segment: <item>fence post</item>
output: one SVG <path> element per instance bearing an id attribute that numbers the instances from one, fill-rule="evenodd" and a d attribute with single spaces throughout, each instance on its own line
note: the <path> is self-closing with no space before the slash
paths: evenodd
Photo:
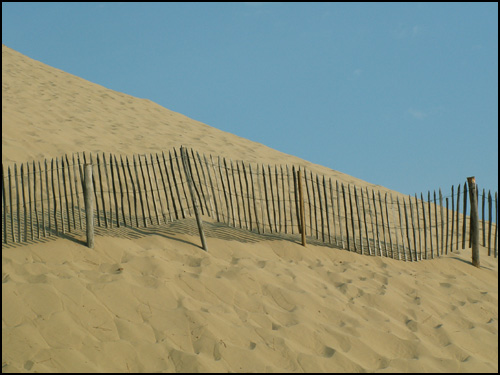
<path id="1" fill-rule="evenodd" d="M 84 192 L 84 196 L 86 215 L 86 223 L 87 245 L 90 248 L 94 248 L 94 229 L 93 206 L 93 196 L 92 173 L 92 164 L 85 164 L 84 173 L 84 185 L 85 187 Z"/>
<path id="2" fill-rule="evenodd" d="M 305 225 L 304 202 L 303 195 L 302 176 L 302 172 L 299 168 L 298 173 L 298 183 L 299 197 L 300 211 L 301 227 L 300 225 L 301 233 L 302 244 L 305 248 L 306 244 Z"/>
<path id="3" fill-rule="evenodd" d="M 470 234 L 472 241 L 472 264 L 477 267 L 480 268 L 479 251 L 479 229 L 478 206 L 476 190 L 475 176 L 472 177 L 468 177 L 467 180 L 469 188 L 470 201 L 471 205 L 471 213 Z"/>
<path id="4" fill-rule="evenodd" d="M 198 202 L 196 198 L 193 186 L 192 176 L 190 171 L 188 157 L 185 147 L 181 147 L 181 153 L 180 151 L 182 161 L 187 179 L 189 190 L 192 198 L 193 206 L 194 211 L 201 241 L 203 250 L 208 251 L 205 237 L 199 212 Z"/>

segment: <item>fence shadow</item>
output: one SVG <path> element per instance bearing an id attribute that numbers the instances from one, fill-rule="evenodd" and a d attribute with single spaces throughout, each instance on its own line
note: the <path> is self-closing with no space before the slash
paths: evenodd
<path id="1" fill-rule="evenodd" d="M 114 221 L 114 228 L 96 227 L 94 229 L 96 237 L 109 237 L 131 239 L 131 240 L 143 238 L 154 235 L 163 237 L 169 240 L 177 241 L 193 245 L 199 247 L 199 233 L 195 218 L 187 218 L 157 225 L 150 225 L 147 227 L 139 227 L 123 226 L 117 227 Z M 214 221 L 204 221 L 203 226 L 206 237 L 216 239 L 227 241 L 234 241 L 242 243 L 258 243 L 266 241 L 287 241 L 300 244 L 301 240 L 300 234 L 268 233 L 259 233 L 246 229 L 229 226 L 227 224 Z M 3 244 L 3 248 L 16 248 L 35 244 L 52 242 L 60 238 L 64 238 L 81 245 L 86 246 L 86 235 L 85 231 L 78 229 L 73 229 L 72 232 L 60 233 L 56 235 L 31 239 L 22 242 Z M 308 238 L 308 243 L 323 246 L 335 248 L 335 244 L 329 244 L 312 238 Z M 189 241 L 184 238 L 179 237 L 183 235 L 192 236 L 194 241 Z"/>

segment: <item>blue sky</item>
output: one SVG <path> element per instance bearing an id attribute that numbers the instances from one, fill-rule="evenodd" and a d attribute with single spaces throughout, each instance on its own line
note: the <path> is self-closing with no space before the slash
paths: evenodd
<path id="1" fill-rule="evenodd" d="M 111 89 L 151 100 L 167 108 L 214 127 L 359 178 L 407 194 L 412 194 L 442 188 L 444 193 L 474 174 L 480 189 L 498 191 L 498 3 L 137 3 L 2 3 L 2 43 L 34 59 Z"/>

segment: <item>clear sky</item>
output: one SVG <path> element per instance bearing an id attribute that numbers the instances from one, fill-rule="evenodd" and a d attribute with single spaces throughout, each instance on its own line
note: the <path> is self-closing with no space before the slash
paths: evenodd
<path id="1" fill-rule="evenodd" d="M 444 193 L 474 174 L 480 189 L 498 191 L 498 3 L 148 3 L 2 3 L 2 43 L 34 59 L 108 88 L 134 96 L 149 99 L 167 108 L 214 127 L 359 178 L 407 194 L 412 194 L 442 188 Z"/>

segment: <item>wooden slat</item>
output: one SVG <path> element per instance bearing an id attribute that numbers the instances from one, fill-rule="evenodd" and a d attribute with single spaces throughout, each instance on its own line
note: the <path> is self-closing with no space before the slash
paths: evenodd
<path id="1" fill-rule="evenodd" d="M 461 184 L 458 184 L 457 193 L 456 220 L 456 250 L 458 250 L 459 246 L 459 231 L 460 233 L 459 219 L 460 195 Z"/>
<path id="2" fill-rule="evenodd" d="M 350 188 L 350 184 L 348 184 L 349 202 L 350 215 L 351 219 L 352 236 L 352 240 L 354 247 L 354 251 L 356 251 L 357 253 L 358 248 L 356 240 L 356 232 L 354 214 L 353 206 L 352 202 L 353 198 L 352 197 Z"/>
<path id="3" fill-rule="evenodd" d="M 293 210 L 294 204 L 292 204 L 292 187 L 290 177 L 290 172 L 288 164 L 286 166 L 287 181 L 288 191 L 289 208 L 290 212 L 290 229 L 292 234 L 294 234 L 294 217 Z"/>
<path id="4" fill-rule="evenodd" d="M 258 233 L 260 234 L 260 227 L 259 223 L 258 212 L 256 202 L 257 201 L 255 193 L 254 183 L 253 174 L 251 166 L 251 164 L 249 164 L 249 171 L 252 189 L 252 194 L 254 205 L 255 221 L 257 228 Z"/>
<path id="5" fill-rule="evenodd" d="M 265 200 L 265 205 L 267 210 L 267 214 L 270 231 L 272 233 L 273 233 L 273 229 L 272 227 L 270 211 L 269 212 L 270 207 L 269 203 L 267 186 L 266 182 L 264 165 L 262 165 L 262 173 L 264 186 Z"/>
<path id="6" fill-rule="evenodd" d="M 329 178 L 329 185 L 331 202 L 332 210 L 332 218 L 333 230 L 333 234 L 335 242 L 335 245 L 338 246 L 337 234 L 336 227 L 336 216 L 335 203 L 333 188 L 331 180 L 331 178 Z"/>
<path id="7" fill-rule="evenodd" d="M 233 200 L 233 194 L 232 192 L 230 179 L 229 174 L 229 168 L 228 166 L 225 158 L 223 158 L 224 167 L 225 171 L 227 187 L 228 191 L 228 198 L 231 210 L 231 215 L 232 219 L 233 227 L 236 227 L 236 221 Z"/>
<path id="8" fill-rule="evenodd" d="M 498 236 L 498 194 L 499 193 L 495 192 L 495 226 L 494 245 L 494 257 L 497 258 L 497 254 Z"/>
<path id="9" fill-rule="evenodd" d="M 144 169 L 142 164 L 141 155 L 138 155 L 138 161 L 142 179 L 144 190 L 144 203 L 147 208 L 148 216 L 151 225 L 153 225 L 153 218 L 151 213 L 151 209 L 148 195 L 148 191 Z M 144 154 L 145 158 L 146 167 L 147 169 L 147 159 L 145 155 Z M 189 201 L 186 196 L 186 202 L 190 202 Z M 154 201 L 154 195 L 153 197 L 153 203 Z M 152 195 L 152 190 L 151 193 Z"/>
<path id="10" fill-rule="evenodd" d="M 118 228 L 120 227 L 119 214 L 119 209 L 117 195 L 117 189 L 115 180 L 114 171 L 115 169 L 113 161 L 113 157 L 111 153 L 109 155 L 109 159 L 111 179 L 112 184 L 111 182 L 113 192 L 113 196 L 115 205 L 115 211 L 114 209 L 115 214 L 116 222 Z M 111 219 L 112 221 L 112 216 Z"/>
<path id="11" fill-rule="evenodd" d="M 155 182 L 155 185 L 158 197 L 158 201 L 160 206 L 161 213 L 163 220 L 165 223 L 167 222 L 166 217 L 165 211 L 163 205 L 160 192 L 160 188 L 158 184 L 158 180 L 154 161 L 153 156 L 154 155 L 150 154 L 151 167 L 153 172 L 153 178 Z M 157 162 L 157 167 L 161 173 L 161 171 L 160 162 Z M 119 174 L 118 172 L 118 177 L 120 178 Z M 120 183 L 120 189 L 121 187 L 121 181 Z M 123 203 L 122 201 L 122 205 L 123 207 Z"/>
<path id="12" fill-rule="evenodd" d="M 325 212 L 327 228 L 329 243 L 331 243 L 331 236 L 330 225 L 328 205 L 328 199 L 326 187 L 326 182 L 324 174 L 323 176 L 323 191 L 325 199 Z"/>
<path id="13" fill-rule="evenodd" d="M 319 210 L 321 226 L 321 230 L 322 242 L 325 242 L 324 229 L 323 207 L 323 205 L 321 195 L 321 191 L 319 183 L 319 177 L 317 173 L 316 175 L 316 185 L 317 189 L 319 206 Z"/>
<path id="14" fill-rule="evenodd" d="M 281 226 L 281 205 L 280 188 L 278 174 L 278 167 L 275 163 L 274 168 L 274 176 L 276 180 L 276 200 L 278 208 L 277 210 L 278 212 L 278 220 L 277 224 L 279 228 L 275 230 L 279 233 L 283 232 L 282 231 Z M 283 198 L 284 200 L 284 195 Z"/>
<path id="15" fill-rule="evenodd" d="M 309 185 L 307 182 L 308 181 L 307 176 L 307 172 L 305 168 L 304 168 L 303 172 L 304 178 L 304 185 L 305 183 L 307 197 L 309 209 L 310 232 L 310 236 L 312 237 L 314 228 L 313 223 L 313 218 L 312 205 L 315 203 L 311 200 L 310 196 Z M 305 232 L 307 235 L 307 226 L 306 224 Z"/>
<path id="16" fill-rule="evenodd" d="M 351 251 L 349 235 L 349 230 L 347 212 L 348 212 L 347 209 L 346 198 L 345 189 L 343 183 L 341 184 L 342 190 L 343 200 L 344 206 L 345 220 L 344 218 L 346 230 L 346 236 L 347 248 L 350 252 Z"/>
<path id="17" fill-rule="evenodd" d="M 126 161 L 128 173 L 130 178 L 132 190 L 134 198 L 134 210 L 136 221 L 136 227 L 139 227 L 138 214 L 138 203 L 136 190 L 134 181 L 132 173 L 130 168 L 130 164 L 128 158 L 129 157 L 126 157 Z M 133 226 L 133 221 L 131 218 L 131 226 Z"/>
<path id="18" fill-rule="evenodd" d="M 3 162 L 2 165 L 2 194 L 3 214 L 3 223 L 2 225 L 3 229 L 4 241 L 3 241 L 6 245 L 8 242 L 7 221 L 7 202 L 6 195 L 5 182 L 4 175 L 5 177 Z"/>
<path id="19" fill-rule="evenodd" d="M 207 211 L 210 217 L 217 218 L 217 212 L 214 213 L 214 208 L 215 196 L 211 190 L 213 187 L 209 185 L 209 181 L 207 178 L 207 174 L 210 175 L 208 166 L 203 162 L 200 155 L 197 150 L 195 159 L 193 155 L 195 161 L 195 165 L 197 160 L 197 162 L 201 171 L 201 175 L 203 179 L 204 190 L 205 198 L 205 203 Z"/>
<path id="20" fill-rule="evenodd" d="M 432 219 L 431 202 L 431 198 L 430 191 L 428 191 L 428 202 L 429 220 L 429 224 L 428 222 L 429 228 L 429 234 L 430 250 L 430 254 L 432 260 L 434 257 L 433 234 L 432 236 Z M 437 223 L 436 221 L 436 225 L 437 227 Z"/>
<path id="21" fill-rule="evenodd" d="M 227 195 L 227 189 L 226 191 L 224 180 L 221 163 L 220 156 L 218 156 L 218 160 L 217 164 L 219 172 L 220 181 L 221 181 L 222 190 L 224 198 L 224 203 L 225 204 L 221 205 L 226 207 L 226 216 L 227 224 L 230 225 L 231 214 L 230 213 L 230 204 Z M 220 190 L 218 186 L 217 187 L 219 191 L 219 197 L 220 195 Z M 218 181 L 217 177 L 215 181 Z M 215 165 L 214 163 L 214 167 L 215 169 Z"/>
<path id="22" fill-rule="evenodd" d="M 34 188 L 34 206 L 36 223 L 37 235 L 38 240 L 41 236 L 40 224 L 41 224 L 42 229 L 44 237 L 46 236 L 45 227 L 44 213 L 43 192 L 43 184 L 42 169 L 39 160 L 38 163 L 39 169 L 37 173 L 36 169 L 36 165 L 34 161 L 33 162 Z M 39 218 L 37 203 L 37 195 L 36 191 L 37 183 L 36 176 L 39 172 L 40 186 L 40 196 L 41 210 L 42 222 L 40 223 Z"/>
<path id="23" fill-rule="evenodd" d="M 272 204 L 271 210 L 273 214 L 275 232 L 279 232 L 278 227 L 276 216 L 276 211 L 274 195 L 273 190 L 272 173 L 270 165 L 268 164 L 269 179 L 268 179 L 270 195 L 271 195 L 271 206 Z"/>
<path id="24" fill-rule="evenodd" d="M 488 211 L 489 215 L 488 232 L 488 256 L 491 256 L 491 242 L 492 222 L 492 200 L 491 191 L 489 191 L 488 194 Z M 484 189 L 483 191 L 483 196 L 484 194 Z"/>
<path id="25" fill-rule="evenodd" d="M 197 160 L 199 160 L 199 155 L 195 156 L 193 149 L 191 149 L 192 161 L 192 165 L 194 165 L 196 173 L 196 176 L 198 180 L 199 191 L 201 192 L 200 203 L 201 201 L 202 214 L 203 212 L 203 207 L 209 217 L 213 217 L 213 209 L 211 210 L 209 206 L 209 202 L 211 204 L 208 191 L 208 187 L 207 187 L 204 173 L 203 168 L 201 162 L 199 168 L 198 165 Z M 203 171 L 200 176 L 200 170 Z M 196 189 L 196 182 L 194 185 Z M 203 177 L 203 182 L 202 179 L 202 175 Z"/>
<path id="26" fill-rule="evenodd" d="M 369 191 L 368 192 L 368 187 L 365 187 L 368 204 L 368 208 L 370 219 L 371 229 L 373 240 L 373 252 L 376 256 L 377 252 L 376 231 L 373 220 L 373 213 L 374 212 L 376 216 L 376 208 L 374 205 L 374 210 L 372 213 Z"/>
<path id="27" fill-rule="evenodd" d="M 440 187 L 439 189 L 439 202 L 440 208 L 441 228 L 441 234 L 440 238 L 441 240 L 441 249 L 440 254 L 442 255 L 444 252 L 444 222 L 443 201 L 443 197 L 442 192 Z"/>
<path id="28" fill-rule="evenodd" d="M 179 174 L 179 178 L 180 182 L 184 195 L 188 214 L 191 216 L 191 209 L 189 203 L 189 199 L 186 190 L 185 185 L 184 187 L 185 178 L 183 178 L 182 170 L 180 164 L 179 159 L 180 159 L 177 155 L 176 149 L 174 147 L 174 154 L 175 160 Z M 173 171 L 172 169 L 172 173 L 176 173 Z"/>
<path id="29" fill-rule="evenodd" d="M 154 210 L 157 221 L 157 225 L 159 225 L 160 224 L 158 212 L 158 208 L 156 203 L 156 199 L 154 193 L 154 189 L 151 176 L 150 169 L 148 162 L 147 156 L 148 155 L 144 154 L 144 158 L 145 166 L 147 172 L 149 184 L 153 205 Z M 153 225 L 153 219 L 151 216 L 151 222 Z M 150 206 L 148 203 L 148 207 Z"/>
<path id="30" fill-rule="evenodd" d="M 337 204 L 338 216 L 337 214 L 339 227 L 340 238 L 342 246 L 342 249 L 345 249 L 344 242 L 343 232 L 342 225 L 341 206 L 340 201 L 339 202 L 340 196 L 339 189 L 338 180 L 336 180 L 336 186 L 337 200 Z M 344 206 L 345 208 L 345 204 L 344 202 Z"/>
<path id="31" fill-rule="evenodd" d="M 22 242 L 21 221 L 22 220 L 21 215 L 20 199 L 19 188 L 18 176 L 17 169 L 17 164 L 14 164 L 14 174 L 16 190 L 16 197 L 17 217 L 18 237 L 18 242 Z"/>
<path id="32" fill-rule="evenodd" d="M 137 163 L 135 159 L 135 155 L 133 155 L 133 160 L 135 173 L 136 179 L 137 193 L 139 197 L 139 202 L 140 200 L 142 214 L 144 227 L 147 227 L 147 220 L 145 212 L 144 203 L 142 194 L 141 190 L 141 186 L 137 167 Z M 139 162 L 140 164 L 140 159 Z M 175 184 L 175 179 L 174 182 Z"/>
<path id="33" fill-rule="evenodd" d="M 64 218 L 64 206 L 62 196 L 61 187 L 61 179 L 60 175 L 62 174 L 62 163 L 61 164 L 61 169 L 59 166 L 59 161 L 57 157 L 56 159 L 56 170 L 58 187 L 60 203 L 60 210 L 61 220 L 62 234 L 66 233 L 66 226 Z M 62 158 L 61 161 L 62 162 Z"/>
<path id="34" fill-rule="evenodd" d="M 386 237 L 386 229 L 384 217 L 384 213 L 380 191 L 378 191 L 378 199 L 380 211 L 381 220 L 382 230 L 383 239 L 384 249 L 386 257 L 388 256 L 387 244 Z M 382 248 L 380 251 L 381 251 L 382 254 Z"/>
<path id="35" fill-rule="evenodd" d="M 363 188 L 361 186 L 360 191 L 361 197 L 361 201 L 363 212 L 363 218 L 365 230 L 365 235 L 367 243 L 368 250 L 368 254 L 371 255 L 372 255 L 372 251 L 371 247 L 370 242 L 368 231 L 368 227 L 366 219 L 366 213 L 364 196 L 363 192 Z"/>
<path id="36" fill-rule="evenodd" d="M 439 228 L 438 213 L 438 209 L 436 196 L 436 192 L 434 189 L 434 207 L 435 219 L 436 227 L 435 225 L 436 231 L 436 254 L 439 258 L 440 254 L 440 250 L 439 252 L 440 247 L 439 240 Z"/>
<path id="37" fill-rule="evenodd" d="M 387 197 L 387 193 L 385 193 L 385 198 L 384 196 L 385 204 L 385 208 L 387 220 L 388 229 L 390 245 L 391 254 L 391 258 L 394 258 L 393 239 L 392 241 L 391 227 L 389 214 L 388 210 Z"/>
<path id="38" fill-rule="evenodd" d="M 375 192 L 372 188 L 372 197 L 374 210 L 375 222 L 375 229 L 376 233 L 374 233 L 374 237 L 376 235 L 375 253 L 376 254 L 378 248 L 379 252 L 379 255 L 382 256 L 382 250 L 380 238 L 378 214 L 376 202 L 376 199 Z"/>
<path id="39" fill-rule="evenodd" d="M 391 203 L 391 208 L 393 220 L 395 224 L 394 223 L 395 229 L 396 247 L 396 251 L 398 256 L 398 260 L 401 260 L 401 255 L 400 251 L 398 234 L 396 218 L 395 217 L 394 201 L 393 200 L 392 193 L 390 193 Z"/>
<path id="40" fill-rule="evenodd" d="M 192 186 L 194 190 L 194 192 L 198 198 L 197 202 L 199 202 L 201 213 L 203 216 L 205 211 L 204 206 L 204 201 L 205 201 L 203 193 L 202 185 L 199 174 L 193 172 L 198 172 L 197 169 L 196 164 L 193 153 L 193 161 L 192 163 L 188 154 L 187 149 L 186 152 L 188 164 L 187 164 L 189 172 L 191 173 L 192 181 Z M 193 168 L 193 163 L 195 166 L 194 170 Z M 197 177 L 197 181 L 195 177 L 195 175 Z"/>
<path id="41" fill-rule="evenodd" d="M 353 185 L 355 202 L 356 210 L 356 214 L 358 219 L 359 239 L 361 254 L 365 253 L 364 252 L 364 249 L 362 235 L 362 230 L 361 217 L 359 209 L 357 193 L 357 190 L 355 185 Z"/>
<path id="42" fill-rule="evenodd" d="M 70 216 L 69 201 L 67 193 L 66 174 L 65 170 L 66 170 L 64 162 L 64 159 L 61 155 L 61 166 L 62 172 L 63 188 L 66 205 L 66 209 L 68 225 L 67 224 L 68 230 L 68 232 L 71 232 L 71 221 Z"/>
<path id="43" fill-rule="evenodd" d="M 285 191 L 285 178 L 282 165 L 280 165 L 280 170 L 282 186 L 283 209 L 284 227 L 285 233 L 288 233 L 287 214 L 286 202 L 287 202 Z"/>
<path id="44" fill-rule="evenodd" d="M 124 184 L 126 191 L 126 195 L 128 207 L 129 216 L 130 226 L 133 227 L 132 212 L 129 189 L 127 178 L 127 174 L 122 156 L 120 154 L 120 163 L 122 168 Z M 127 225 L 125 220 L 124 218 L 125 225 Z M 157 157 L 158 159 L 158 155 L 156 155 Z M 158 162 L 159 164 L 159 159 Z"/>
<path id="45" fill-rule="evenodd" d="M 97 189 L 95 168 L 92 157 L 92 153 L 89 153 L 89 157 L 90 163 L 92 166 L 92 185 L 94 192 L 94 201 L 96 208 L 96 215 L 99 228 L 100 226 L 101 228 L 101 223 L 99 209 L 99 202 L 97 194 Z M 85 153 L 83 153 L 84 161 L 84 169 L 87 162 L 85 157 Z M 97 170 L 100 163 L 98 161 L 97 168 Z M 102 214 L 105 215 L 105 209 L 103 208 L 104 213 Z M 101 197 L 102 195 L 102 188 L 101 190 Z"/>
<path id="46" fill-rule="evenodd" d="M 125 211 L 124 204 L 124 194 L 120 173 L 120 168 L 115 155 L 112 156 L 110 153 L 110 161 L 112 157 L 113 159 L 114 157 L 116 172 L 118 179 L 118 184 L 120 192 L 120 201 L 121 205 L 122 219 L 125 227 L 126 225 Z M 117 213 L 117 221 L 119 225 L 118 215 L 118 211 Z"/>
<path id="47" fill-rule="evenodd" d="M 417 248 L 416 241 L 416 237 L 414 221 L 413 207 L 411 201 L 411 197 L 409 194 L 409 206 L 411 223 L 412 227 L 413 245 L 414 252 L 413 256 L 413 260 L 418 261 Z"/>
<path id="48" fill-rule="evenodd" d="M 65 154 L 66 166 L 67 164 L 68 183 L 70 192 L 71 202 L 71 209 L 73 220 L 73 229 L 76 229 L 76 224 L 75 207 L 73 189 L 71 174 L 71 170 L 68 158 L 67 159 L 67 154 Z"/>
<path id="49" fill-rule="evenodd" d="M 165 178 L 161 167 L 161 163 L 159 159 L 159 156 L 156 152 L 156 157 L 158 165 L 158 167 L 162 181 L 163 186 L 164 190 L 166 204 L 166 208 L 169 216 L 169 221 L 172 221 L 172 215 L 171 211 L 168 197 L 168 193 L 165 181 Z M 167 222 L 167 220 L 165 216 L 164 217 L 164 221 Z M 128 194 L 128 187 L 127 189 L 127 196 Z M 126 182 L 124 186 L 127 186 Z"/>
<path id="50" fill-rule="evenodd" d="M 76 169 L 76 165 L 75 163 L 74 152 L 72 156 L 73 176 L 73 180 L 75 188 L 75 193 L 77 205 L 78 215 L 79 219 L 80 229 L 81 231 L 83 228 L 83 226 L 81 218 L 81 212 L 80 197 L 78 187 L 78 183 Z M 76 226 L 76 222 L 75 220 L 75 224 Z"/>
<path id="51" fill-rule="evenodd" d="M 54 217 L 55 233 L 57 237 L 59 235 L 59 231 L 57 217 L 57 204 L 56 193 L 55 189 L 56 189 L 54 177 L 54 159 L 51 159 L 51 180 L 53 197 L 54 205 Z"/>
<path id="52" fill-rule="evenodd" d="M 241 176 L 241 172 L 240 170 L 238 161 L 236 161 L 236 168 L 238 176 L 241 198 L 243 213 L 243 219 L 245 226 L 246 229 L 248 229 L 248 223 L 249 221 L 246 208 L 245 201 L 245 197 Z"/>
<path id="53" fill-rule="evenodd" d="M 174 190 L 172 187 L 173 185 L 175 189 L 176 187 L 177 186 L 170 181 L 170 177 L 171 173 L 168 172 L 168 166 L 165 157 L 164 153 L 162 151 L 162 155 L 164 162 L 165 172 L 167 179 L 169 187 L 170 195 L 172 200 L 172 204 L 174 209 L 174 212 L 176 219 L 179 219 L 179 215 L 176 203 L 176 199 L 174 195 Z M 182 205 L 180 208 L 182 214 Z"/>
<path id="54" fill-rule="evenodd" d="M 246 189 L 247 199 L 248 213 L 249 223 L 249 227 L 250 231 L 253 231 L 253 223 L 252 212 L 253 206 L 252 208 L 251 201 L 253 200 L 255 204 L 255 198 L 254 194 L 250 194 L 249 184 L 247 171 L 244 162 L 242 162 L 242 171 L 244 175 Z"/>
<path id="55" fill-rule="evenodd" d="M 48 170 L 47 161 L 46 159 L 44 160 L 45 166 L 45 179 L 46 183 L 47 199 L 47 207 L 48 225 L 48 229 L 49 237 L 52 233 L 51 224 L 51 218 L 50 199 L 50 192 L 49 185 Z M 42 199 L 43 202 L 43 196 L 41 199 Z M 43 208 L 42 211 L 43 213 Z"/>
<path id="56" fill-rule="evenodd" d="M 234 199 L 236 203 L 238 217 L 239 227 L 242 228 L 241 212 L 240 203 L 238 197 L 239 196 L 237 186 L 235 175 L 235 170 L 234 168 L 232 159 L 230 159 L 230 165 L 232 178 L 234 191 Z"/>
<path id="57" fill-rule="evenodd" d="M 482 196 L 482 239 L 483 247 L 486 247 L 486 235 L 485 216 L 485 203 L 486 197 L 485 190 L 483 187 Z M 477 201 L 478 201 L 479 204 L 479 198 Z"/>
<path id="58" fill-rule="evenodd" d="M 28 239 L 27 230 L 28 226 L 27 213 L 27 207 L 25 193 L 25 188 L 26 182 L 24 176 L 24 171 L 23 169 L 24 163 L 21 163 L 20 171 L 21 181 L 22 202 L 24 218 L 24 241 L 26 242 Z"/>
<path id="59" fill-rule="evenodd" d="M 451 231 L 450 248 L 450 252 L 453 252 L 453 244 L 455 221 L 455 214 L 454 195 L 454 187 L 452 184 L 451 191 L 451 208 L 452 212 L 451 217 Z M 458 211 L 457 214 L 458 216 Z"/>
<path id="60" fill-rule="evenodd" d="M 110 228 L 113 228 L 113 202 L 112 198 L 113 190 L 110 182 L 108 168 L 106 160 L 106 156 L 104 152 L 103 151 L 102 162 L 103 163 L 99 163 L 99 158 L 98 161 L 98 165 L 102 165 L 103 168 L 105 172 L 106 181 L 108 193 L 109 214 L 108 219 L 109 217 L 109 224 Z M 104 203 L 104 190 L 102 190 L 102 183 L 101 185 L 101 194 L 103 201 L 103 210 L 105 217 L 105 219 L 106 223 L 107 223 L 106 216 L 106 211 Z M 101 175 L 99 173 L 99 179 L 102 181 Z"/>
<path id="61" fill-rule="evenodd" d="M 408 248 L 408 253 L 410 261 L 413 261 L 412 249 L 411 248 L 410 227 L 410 224 L 407 213 L 407 208 L 406 203 L 404 197 L 403 200 L 404 212 L 405 218 L 406 232 Z"/>
<path id="62" fill-rule="evenodd" d="M 212 168 L 214 179 L 213 181 L 215 182 L 215 188 L 213 183 L 212 181 L 212 188 L 217 190 L 217 197 L 216 196 L 214 191 L 214 202 L 217 202 L 217 198 L 218 195 L 219 206 L 217 206 L 221 209 L 219 211 L 220 219 L 217 220 L 220 222 L 225 222 L 224 215 L 224 203 L 222 199 L 221 193 L 221 189 L 219 187 L 219 181 L 216 166 L 213 160 L 212 155 L 210 155 L 210 164 Z M 205 155 L 204 157 L 206 162 L 207 162 Z M 211 180 L 210 174 L 209 172 L 209 177 Z M 211 168 L 207 168 L 208 171 Z M 220 174 L 220 170 L 219 168 L 219 172 Z"/>
<path id="63" fill-rule="evenodd" d="M 419 260 L 422 260 L 422 248 L 421 233 L 420 218 L 418 200 L 416 192 L 415 195 L 415 205 L 417 216 L 417 228 L 418 232 L 419 252 Z"/>
<path id="64" fill-rule="evenodd" d="M 462 240 L 462 249 L 465 249 L 466 236 L 467 232 L 466 230 L 467 216 L 467 203 L 468 193 L 467 195 L 468 189 L 466 183 L 464 183 L 464 187 L 463 192 L 464 196 L 463 205 L 463 221 Z"/>
<path id="65" fill-rule="evenodd" d="M 16 243 L 17 241 L 15 233 L 14 218 L 14 209 L 12 197 L 12 186 L 11 175 L 10 166 L 8 166 L 8 170 L 9 190 L 10 212 L 11 224 L 11 231 L 13 242 Z"/>
<path id="66" fill-rule="evenodd" d="M 297 228 L 299 233 L 301 234 L 302 232 L 300 213 L 299 202 L 299 195 L 297 181 L 297 172 L 294 165 L 292 165 L 292 173 L 294 190 L 294 195 L 293 197 L 295 209 L 295 215 L 297 222 Z"/>
<path id="67" fill-rule="evenodd" d="M 404 231 L 402 222 L 402 218 L 399 200 L 399 197 L 397 197 L 397 201 L 398 211 L 399 220 L 401 236 L 402 241 L 403 249 L 404 260 L 407 261 L 407 257 L 406 246 L 404 238 Z"/>
<path id="68" fill-rule="evenodd" d="M 315 194 L 316 189 L 314 187 L 314 179 L 312 171 L 310 171 L 310 178 L 312 195 L 313 197 L 312 202 L 314 210 L 314 223 L 315 227 L 316 239 L 319 239 L 318 222 L 317 208 L 316 193 Z M 312 227 L 311 230 L 313 229 Z"/>
<path id="69" fill-rule="evenodd" d="M 105 160 L 103 160 L 103 162 L 100 161 L 99 154 L 97 154 L 97 167 L 99 179 L 100 192 L 102 204 L 102 206 L 104 218 L 105 227 L 108 228 L 108 217 L 107 216 L 105 200 L 104 195 L 104 191 L 102 183 L 103 179 L 101 174 L 101 170 L 103 167 L 104 169 L 103 164 L 105 165 Z M 109 177 L 107 177 L 108 181 L 108 192 L 110 192 L 109 183 Z M 109 226 L 112 227 L 112 217 L 110 217 L 109 221 L 111 222 Z M 109 201 L 109 205 L 111 206 L 111 198 Z M 97 175 L 95 178 L 93 172 L 93 179 L 97 178 Z M 107 167 L 106 169 L 106 177 L 107 175 Z M 110 207 L 110 212 L 111 214 L 112 210 Z M 105 157 L 103 152 L 103 158 Z M 98 216 L 99 218 L 99 213 Z"/>
<path id="70" fill-rule="evenodd" d="M 229 227 L 230 223 L 231 216 L 230 211 L 230 204 L 227 195 L 227 189 L 226 191 L 225 186 L 224 179 L 222 169 L 221 160 L 220 156 L 218 156 L 217 161 L 217 167 L 219 174 L 217 179 L 217 173 L 216 176 L 217 188 L 219 192 L 219 196 L 221 199 L 221 206 L 226 208 L 225 212 L 225 216 L 224 223 L 225 221 Z M 224 202 L 222 202 L 222 197 L 220 193 L 221 189 L 223 194 L 224 200 Z M 218 183 L 220 177 L 221 186 L 220 189 Z M 215 170 L 215 163 L 213 163 L 214 168 Z"/>
<path id="71" fill-rule="evenodd" d="M 30 230 L 30 236 L 32 241 L 34 240 L 33 221 L 32 209 L 32 205 L 31 184 L 29 164 L 29 163 L 26 163 L 27 167 L 27 179 L 28 199 L 28 210 L 29 214 Z M 35 179 L 34 186 L 36 185 L 36 171 L 34 168 L 33 175 Z"/>
<path id="72" fill-rule="evenodd" d="M 205 185 L 207 188 L 207 192 L 209 185 L 212 192 L 210 199 L 210 208 L 212 212 L 212 217 L 214 216 L 213 211 L 215 208 L 215 217 L 219 223 L 220 221 L 219 212 L 219 208 L 217 204 L 217 198 L 215 194 L 214 185 L 212 181 L 212 176 L 210 172 L 210 168 L 205 154 L 203 154 L 204 165 L 199 154 L 196 152 L 197 155 L 200 162 L 201 169 L 203 173 L 203 178 L 205 181 Z M 205 170 L 208 177 L 208 182 L 206 179 L 205 174 Z"/>
<path id="73" fill-rule="evenodd" d="M 446 239 L 445 252 L 446 256 L 448 254 L 449 238 L 449 200 L 447 196 L 446 198 Z"/>

